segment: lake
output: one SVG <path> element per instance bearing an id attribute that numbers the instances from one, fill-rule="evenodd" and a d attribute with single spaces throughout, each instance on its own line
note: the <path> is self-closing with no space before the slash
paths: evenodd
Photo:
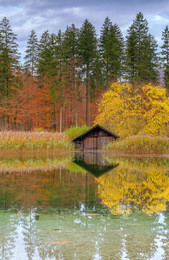
<path id="1" fill-rule="evenodd" d="M 63 154 L 46 157 L 40 157 L 36 155 L 16 157 L 12 155 L 0 157 L 0 259 L 20 260 L 59 259 L 95 260 L 120 259 L 169 259 L 169 158 L 121 158 L 95 153 L 77 154 Z"/>

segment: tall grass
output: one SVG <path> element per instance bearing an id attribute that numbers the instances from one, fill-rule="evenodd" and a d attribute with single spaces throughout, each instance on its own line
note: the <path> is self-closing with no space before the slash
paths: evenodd
<path id="1" fill-rule="evenodd" d="M 38 132 L 18 132 L 7 131 L 3 132 L 0 132 L 0 152 L 18 151 L 26 152 L 35 151 L 39 152 L 46 151 L 69 151 L 72 149 L 72 145 L 69 140 L 67 135 L 63 133 Z"/>
<path id="2" fill-rule="evenodd" d="M 87 125 L 83 125 L 80 127 L 71 126 L 69 129 L 65 130 L 65 132 L 68 136 L 70 140 L 72 140 L 79 136 L 80 135 L 84 133 L 88 130 L 89 130 L 89 127 Z"/>
<path id="3" fill-rule="evenodd" d="M 150 136 L 146 135 L 142 136 L 141 135 L 137 135 L 135 136 L 130 136 L 125 139 L 121 140 L 111 143 L 104 147 L 103 148 L 104 151 L 108 151 L 117 154 L 165 154 L 169 154 L 169 138 L 167 137 L 155 136 Z"/>

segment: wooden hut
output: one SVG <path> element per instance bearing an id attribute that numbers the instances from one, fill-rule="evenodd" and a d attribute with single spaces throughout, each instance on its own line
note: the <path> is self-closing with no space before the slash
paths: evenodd
<path id="1" fill-rule="evenodd" d="M 98 150 L 102 149 L 103 146 L 106 145 L 111 142 L 114 141 L 120 137 L 103 127 L 99 125 L 96 125 L 84 133 L 73 140 L 73 141 L 75 144 L 75 148 L 82 151 L 85 150 Z"/>

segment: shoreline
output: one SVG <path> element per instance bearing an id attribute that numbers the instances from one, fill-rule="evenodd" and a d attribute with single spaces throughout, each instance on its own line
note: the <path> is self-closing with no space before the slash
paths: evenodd
<path id="1" fill-rule="evenodd" d="M 169 137 L 155 136 L 143 135 L 129 136 L 124 139 L 110 143 L 106 146 L 105 146 L 100 150 L 86 150 L 82 151 L 76 150 L 74 145 L 71 141 L 67 134 L 63 133 L 41 132 L 9 132 L 0 132 L 0 156 L 19 156 L 23 155 L 28 156 L 53 156 L 76 153 L 96 153 L 109 154 L 114 157 L 138 157 L 169 158 Z"/>
<path id="2" fill-rule="evenodd" d="M 152 153 L 147 154 L 143 153 L 145 154 L 141 154 L 137 153 L 139 154 L 133 153 L 130 154 L 126 153 L 115 153 L 111 151 L 103 151 L 104 154 L 109 154 L 110 156 L 110 154 L 114 156 L 112 157 L 125 157 L 140 158 L 169 158 L 169 154 L 168 153 L 166 154 L 152 154 L 154 153 L 150 154 Z"/>
<path id="3" fill-rule="evenodd" d="M 70 156 L 77 153 L 79 154 L 86 153 L 96 153 L 104 155 L 108 155 L 115 158 L 121 157 L 128 158 L 168 158 L 169 160 L 169 154 L 157 154 L 149 153 L 145 154 L 140 153 L 140 154 L 133 153 L 129 153 L 119 152 L 120 153 L 110 151 L 100 150 L 89 150 L 85 151 L 69 150 L 45 150 L 35 150 L 37 149 L 31 150 L 23 150 L 5 149 L 5 151 L 3 150 L 0 151 L 0 159 L 3 158 L 21 158 L 23 159 L 28 157 L 41 158 L 45 157 L 43 158 L 50 157 L 48 158 L 58 157 L 62 157 L 65 155 Z"/>

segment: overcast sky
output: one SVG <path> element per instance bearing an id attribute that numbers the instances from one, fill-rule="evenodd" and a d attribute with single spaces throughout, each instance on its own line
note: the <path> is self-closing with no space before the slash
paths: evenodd
<path id="1" fill-rule="evenodd" d="M 86 18 L 94 25 L 98 34 L 105 19 L 108 16 L 113 23 L 117 23 L 120 27 L 124 35 L 126 35 L 126 30 L 135 18 L 137 13 L 140 11 L 143 13 L 149 24 L 150 31 L 155 37 L 160 45 L 161 33 L 166 25 L 169 24 L 169 0 L 93 0 L 0 0 L 0 21 L 5 17 L 9 19 L 12 29 L 18 36 L 19 51 L 23 53 L 25 49 L 27 40 L 31 30 L 35 30 L 39 38 L 44 31 L 48 29 L 51 32 L 57 33 L 59 29 L 64 31 L 67 25 L 74 23 L 76 27 L 80 27 Z"/>

